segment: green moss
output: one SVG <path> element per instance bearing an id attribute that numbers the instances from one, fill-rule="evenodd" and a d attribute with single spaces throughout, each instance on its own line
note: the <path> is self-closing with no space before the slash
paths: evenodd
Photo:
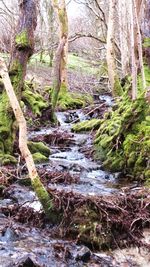
<path id="1" fill-rule="evenodd" d="M 91 103 L 93 102 L 93 98 L 89 95 L 76 93 L 72 93 L 65 90 L 63 87 L 59 94 L 57 106 L 62 110 L 73 109 L 80 108 L 84 107 L 87 103 Z"/>
<path id="2" fill-rule="evenodd" d="M 145 37 L 147 38 L 144 38 L 143 47 L 148 48 L 146 47 L 150 47 L 150 38 L 149 37 Z"/>
<path id="3" fill-rule="evenodd" d="M 48 104 L 40 94 L 32 92 L 31 90 L 33 90 L 32 86 L 28 86 L 30 85 L 26 83 L 24 89 L 25 89 L 22 93 L 22 98 L 25 103 L 30 107 L 32 111 L 35 115 L 39 115 L 40 116 L 43 109 L 47 108 L 48 106 Z"/>
<path id="4" fill-rule="evenodd" d="M 114 90 L 113 89 L 114 96 L 122 96 L 123 92 L 123 90 L 120 83 L 119 78 L 117 76 L 115 77 Z"/>
<path id="5" fill-rule="evenodd" d="M 58 15 L 59 13 L 59 17 L 61 24 L 61 29 L 62 27 L 61 31 L 63 34 L 67 36 L 68 32 L 68 24 L 67 13 L 65 12 L 67 12 L 65 8 L 61 8 L 60 10 L 59 8 Z"/>
<path id="6" fill-rule="evenodd" d="M 100 119 L 93 119 L 89 120 L 77 123 L 73 125 L 72 129 L 74 132 L 89 131 L 94 129 L 98 129 L 100 125 L 101 121 Z"/>
<path id="7" fill-rule="evenodd" d="M 12 164 L 16 164 L 17 162 L 16 158 L 8 154 L 5 154 L 1 153 L 0 156 L 0 163 L 3 165 Z"/>
<path id="8" fill-rule="evenodd" d="M 56 105 L 57 103 L 58 108 L 61 110 L 73 109 L 80 108 L 84 107 L 87 103 L 91 103 L 93 102 L 93 98 L 90 95 L 86 94 L 81 94 L 68 92 L 66 85 L 63 82 L 60 89 L 60 92 L 57 91 L 55 87 L 55 85 L 53 85 L 53 87 L 49 92 L 50 94 L 52 111 L 51 120 L 54 122 L 56 122 L 56 118 L 54 112 Z"/>
<path id="9" fill-rule="evenodd" d="M 11 133 L 12 133 L 13 127 L 13 117 L 12 112 L 7 95 L 5 91 L 4 90 L 2 94 L 0 97 L 0 134 L 0 146 L 1 152 L 5 153 L 9 153 L 11 154 L 13 150 L 13 137 Z"/>
<path id="10" fill-rule="evenodd" d="M 45 156 L 39 152 L 35 152 L 37 153 L 33 153 L 33 158 L 35 163 L 43 163 L 48 161 L 48 157 Z"/>
<path id="11" fill-rule="evenodd" d="M 28 35 L 29 34 L 25 31 L 18 33 L 15 38 L 15 42 L 17 46 L 17 47 L 22 48 L 22 49 L 27 47 L 30 46 Z"/>
<path id="12" fill-rule="evenodd" d="M 47 217 L 51 222 L 52 223 L 59 223 L 61 215 L 57 210 L 56 211 L 53 205 L 53 196 L 48 193 L 40 180 L 39 176 L 38 178 L 37 176 L 33 181 L 32 179 L 32 184 L 33 188 L 37 195 L 41 204 L 42 204 L 44 210 Z"/>
<path id="13" fill-rule="evenodd" d="M 150 86 L 150 67 L 149 69 L 148 65 L 144 65 L 145 78 L 146 82 L 146 86 Z M 138 95 L 140 95 L 143 91 L 143 84 L 141 72 L 138 76 L 137 82 L 138 86 Z"/>
<path id="14" fill-rule="evenodd" d="M 96 158 L 102 159 L 104 167 L 110 170 L 115 171 L 124 171 L 131 174 L 137 178 L 143 179 L 147 177 L 145 174 L 149 168 L 150 148 L 150 143 L 149 139 L 150 133 L 150 120 L 149 122 L 150 109 L 149 105 L 145 102 L 144 91 L 133 103 L 126 93 L 118 103 L 115 110 L 110 112 L 101 122 L 95 138 Z"/>
<path id="15" fill-rule="evenodd" d="M 145 171 L 145 176 L 146 180 L 150 183 L 150 169 Z"/>
<path id="16" fill-rule="evenodd" d="M 29 149 L 33 155 L 33 153 L 35 153 L 39 152 L 44 155 L 44 156 L 49 157 L 50 153 L 50 149 L 45 145 L 41 142 L 35 142 L 29 141 L 28 144 Z"/>
<path id="17" fill-rule="evenodd" d="M 110 245 L 111 239 L 111 233 L 108 225 L 107 224 L 102 222 L 99 215 L 93 207 L 89 205 L 83 204 L 82 206 L 77 209 L 76 210 L 74 214 L 73 213 L 72 222 L 70 228 L 72 228 L 73 233 L 76 232 L 78 233 L 78 240 L 83 243 L 88 245 L 91 244 L 95 247 L 99 248 L 100 249 L 105 246 L 105 247 Z M 101 231 L 100 234 L 97 230 L 100 226 Z"/>

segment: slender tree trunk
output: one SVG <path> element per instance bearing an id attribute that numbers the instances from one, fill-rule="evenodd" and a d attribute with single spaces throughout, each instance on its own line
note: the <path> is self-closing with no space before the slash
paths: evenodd
<path id="1" fill-rule="evenodd" d="M 114 44 L 115 38 L 115 29 L 114 25 L 115 17 L 115 9 L 117 2 L 117 0 L 110 0 L 109 3 L 109 18 L 108 22 L 107 41 L 107 51 L 106 58 L 107 60 L 108 74 L 111 87 L 113 96 L 117 96 L 121 94 L 122 92 L 117 71 L 116 63 L 115 58 L 115 48 Z"/>
<path id="2" fill-rule="evenodd" d="M 142 3 L 142 0 L 138 1 L 140 0 L 136 1 L 138 2 L 138 5 L 137 5 L 135 0 L 133 0 L 134 10 L 134 15 L 136 24 L 137 34 L 138 50 L 139 62 L 142 78 L 143 88 L 145 91 L 146 85 L 145 75 L 144 71 L 143 56 L 142 45 L 142 41 L 140 29 L 138 18 L 138 14 L 140 13 L 141 8 L 140 4 Z"/>
<path id="3" fill-rule="evenodd" d="M 134 101 L 137 97 L 137 67 L 135 53 L 135 31 L 134 24 L 133 7 L 133 2 L 134 1 L 130 0 L 130 20 L 131 36 L 131 60 L 132 76 L 132 98 Z"/>
<path id="4" fill-rule="evenodd" d="M 43 207 L 45 212 L 48 217 L 53 223 L 57 222 L 58 216 L 57 211 L 55 214 L 52 210 L 53 206 L 52 196 L 50 196 L 41 182 L 36 169 L 31 152 L 29 150 L 27 144 L 27 132 L 26 121 L 23 114 L 11 83 L 9 76 L 8 71 L 4 62 L 0 57 L 0 73 L 3 82 L 12 108 L 16 119 L 19 126 L 19 146 L 22 156 L 25 160 L 27 165 L 27 168 L 29 172 L 29 176 L 32 182 L 33 187 Z"/>
<path id="5" fill-rule="evenodd" d="M 26 67 L 28 59 L 32 55 L 34 47 L 34 29 L 35 31 L 37 21 L 36 2 L 35 0 L 20 0 L 19 3 L 20 13 L 18 22 L 17 31 L 16 35 L 14 39 L 13 50 L 11 55 L 11 59 L 9 69 L 9 73 L 16 95 L 20 101 L 21 97 L 23 87 L 23 83 L 26 72 Z M 14 142 L 16 134 L 16 129 L 17 129 L 13 113 L 10 106 L 6 92 L 4 91 L 2 94 L 0 101 L 0 154 L 2 157 L 6 154 L 12 154 L 13 152 Z M 0 159 L 2 163 L 4 162 Z"/>
<path id="6" fill-rule="evenodd" d="M 62 72 L 61 63 L 62 55 L 63 53 L 66 40 L 66 39 L 67 38 L 63 37 L 60 42 L 55 55 L 55 58 L 53 70 L 53 91 L 51 97 L 51 120 L 54 121 L 55 121 L 55 117 L 54 113 L 57 102 L 58 97 L 60 89 L 62 84 L 62 79 L 61 81 L 62 76 Z"/>
<path id="7" fill-rule="evenodd" d="M 122 72 L 122 76 L 124 77 L 130 73 L 130 40 L 129 42 L 130 38 L 129 24 L 128 7 L 128 1 L 126 0 L 119 0 L 118 5 L 119 3 L 119 22 L 120 28 L 119 26 L 120 34 L 120 42 L 121 58 Z"/>
<path id="8" fill-rule="evenodd" d="M 60 31 L 60 36 L 59 43 L 55 56 L 54 60 L 53 77 L 53 87 L 51 99 L 52 111 L 52 120 L 54 117 L 54 112 L 56 105 L 58 97 L 59 92 L 61 89 L 65 93 L 67 90 L 68 85 L 67 78 L 67 69 L 68 49 L 68 20 L 66 8 L 65 0 L 61 0 L 61 4 L 59 6 L 58 1 L 59 0 L 53 0 L 53 6 L 57 14 L 59 23 Z"/>

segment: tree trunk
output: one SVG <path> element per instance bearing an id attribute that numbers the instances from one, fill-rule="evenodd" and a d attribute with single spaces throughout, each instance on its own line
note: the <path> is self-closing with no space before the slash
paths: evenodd
<path id="1" fill-rule="evenodd" d="M 53 223 L 57 222 L 58 214 L 51 211 L 53 207 L 53 205 L 52 196 L 50 196 L 41 182 L 36 169 L 31 152 L 29 150 L 27 144 L 27 132 L 26 121 L 23 114 L 16 96 L 10 80 L 6 66 L 3 60 L 1 58 L 0 60 L 0 74 L 6 90 L 7 95 L 14 113 L 16 120 L 19 126 L 19 147 L 23 158 L 25 159 L 28 171 L 29 171 L 29 176 L 32 182 L 32 185 L 40 201 L 47 216 Z"/>
<path id="2" fill-rule="evenodd" d="M 107 41 L 107 51 L 106 58 L 107 60 L 108 74 L 111 87 L 113 96 L 117 96 L 121 95 L 122 92 L 120 84 L 119 79 L 117 72 L 117 69 L 115 59 L 115 48 L 114 44 L 115 36 L 114 22 L 115 18 L 115 9 L 117 2 L 117 0 L 110 0 L 109 5 L 109 18 L 108 22 Z"/>
<path id="3" fill-rule="evenodd" d="M 62 38 L 57 49 L 55 56 L 54 66 L 53 71 L 53 89 L 51 97 L 51 120 L 54 121 L 55 121 L 55 117 L 54 113 L 57 102 L 58 97 L 59 93 L 62 84 L 61 77 L 62 79 L 62 74 L 61 61 L 64 48 L 66 40 L 65 36 L 64 38 Z"/>
<path id="4" fill-rule="evenodd" d="M 134 24 L 133 7 L 133 2 L 134 1 L 130 0 L 130 20 L 131 36 L 131 60 L 132 76 L 132 98 L 134 101 L 137 97 L 137 67 L 135 53 L 135 29 Z"/>
<path id="5" fill-rule="evenodd" d="M 133 0 L 134 10 L 134 14 L 136 25 L 137 33 L 136 37 L 137 35 L 138 49 L 139 63 L 142 77 L 143 89 L 144 91 L 146 88 L 146 83 L 144 70 L 143 57 L 142 45 L 142 41 L 140 29 L 138 17 L 139 12 L 140 14 L 141 6 L 139 6 L 142 2 L 142 0 L 138 1 L 137 0 L 138 4 L 138 5 L 137 5 L 135 0 Z"/>
<path id="6" fill-rule="evenodd" d="M 130 37 L 129 22 L 128 5 L 128 1 L 126 0 L 119 0 L 118 5 L 119 3 L 119 13 L 120 35 L 120 44 L 121 56 L 122 74 L 123 78 L 130 73 Z"/>
<path id="7" fill-rule="evenodd" d="M 59 44 L 56 52 L 54 61 L 53 78 L 53 84 L 51 100 L 52 110 L 52 121 L 54 117 L 54 112 L 60 90 L 64 90 L 64 94 L 67 90 L 68 85 L 67 78 L 67 68 L 68 48 L 68 20 L 66 8 L 65 0 L 61 0 L 61 4 L 59 5 L 57 0 L 53 0 L 53 6 L 57 14 L 59 23 L 60 31 L 60 35 Z"/>
<path id="8" fill-rule="evenodd" d="M 37 21 L 36 2 L 35 0 L 20 0 L 19 3 L 20 13 L 18 22 L 17 31 L 14 41 L 9 68 L 9 73 L 16 95 L 20 101 L 23 87 L 23 83 L 26 72 L 26 68 L 29 57 L 32 55 L 34 47 L 34 29 L 35 31 Z M 16 134 L 16 129 L 17 129 L 13 113 L 10 107 L 7 95 L 5 91 L 1 94 L 0 105 L 0 151 L 1 149 L 0 155 L 2 159 L 6 153 L 11 154 L 13 153 L 14 142 Z M 0 160 L 3 164 L 3 160 Z"/>

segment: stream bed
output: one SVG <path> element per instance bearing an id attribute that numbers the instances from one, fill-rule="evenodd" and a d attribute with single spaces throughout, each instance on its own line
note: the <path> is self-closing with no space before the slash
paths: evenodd
<path id="1" fill-rule="evenodd" d="M 78 267 L 82 266 L 97 267 L 131 267 L 150 267 L 150 256 L 146 249 L 128 248 L 122 250 L 118 248 L 115 252 L 110 250 L 105 252 L 92 252 L 89 248 L 84 245 L 78 245 L 70 240 L 56 239 L 50 235 L 56 228 L 47 224 L 43 224 L 42 219 L 40 224 L 40 219 L 44 215 L 41 206 L 32 190 L 26 186 L 20 185 L 21 178 L 24 179 L 23 175 L 18 181 L 5 190 L 5 197 L 0 200 L 0 267 L 14 267 L 12 266 L 25 267 L 35 266 L 44 267 Z M 77 120 L 82 121 L 88 118 L 81 110 L 75 111 L 57 112 L 57 118 L 60 124 L 57 128 L 44 129 L 29 133 L 29 139 L 34 141 L 41 140 L 50 146 L 51 154 L 49 158 L 49 162 L 37 165 L 40 174 L 43 170 L 47 173 L 55 173 L 55 179 L 47 183 L 51 190 L 63 190 L 67 192 L 72 192 L 86 196 L 98 196 L 105 195 L 106 197 L 115 194 L 122 195 L 126 186 L 131 187 L 131 190 L 136 190 L 137 186 L 137 182 L 125 184 L 122 178 L 119 178 L 119 173 L 110 173 L 106 171 L 101 167 L 101 163 L 97 162 L 92 159 L 92 134 L 79 134 L 71 132 L 72 123 Z M 18 205 L 22 207 L 22 214 L 18 215 L 23 218 L 21 223 L 5 212 L 9 206 L 9 211 Z M 148 229 L 145 232 L 145 241 L 150 245 L 150 233 Z M 111 99 L 103 98 L 103 101 L 107 101 L 108 106 L 111 104 Z M 63 179 L 59 179 L 59 175 L 64 174 Z M 33 225 L 28 223 L 33 220 Z"/>

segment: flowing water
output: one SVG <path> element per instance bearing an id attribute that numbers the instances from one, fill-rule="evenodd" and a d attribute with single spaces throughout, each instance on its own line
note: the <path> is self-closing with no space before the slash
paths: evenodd
<path id="1" fill-rule="evenodd" d="M 14 222 L 12 218 L 6 217 L 1 211 L 0 216 L 0 267 L 22 266 L 59 267 L 69 267 L 84 266 L 95 267 L 100 266 L 105 267 L 118 266 L 122 267 L 135 266 L 147 267 L 150 266 L 150 259 L 145 250 L 138 252 L 136 248 L 125 250 L 118 250 L 110 253 L 92 253 L 86 246 L 78 246 L 74 243 L 70 241 L 51 239 L 49 230 L 50 228 L 49 224 L 47 228 L 41 229 Z M 62 135 L 69 134 L 71 140 L 69 144 L 60 145 L 54 140 L 50 146 L 51 150 L 51 154 L 48 162 L 42 165 L 37 165 L 37 168 L 43 168 L 47 171 L 56 171 L 63 172 L 67 171 L 73 176 L 79 176 L 79 181 L 68 184 L 64 183 L 49 183 L 49 188 L 60 190 L 71 191 L 85 195 L 108 195 L 116 193 L 121 194 L 122 190 L 120 184 L 120 180 L 118 179 L 119 173 L 112 174 L 103 170 L 100 163 L 94 161 L 85 151 L 90 150 L 92 146 L 92 138 L 90 134 L 77 134 L 71 132 L 71 126 L 75 120 L 83 121 L 87 118 L 80 109 L 76 111 L 57 112 L 57 118 L 60 124 L 57 128 L 43 129 L 39 131 L 30 133 L 28 137 L 32 140 L 38 137 L 46 135 L 55 135 L 56 131 Z M 29 207 L 40 213 L 41 211 L 41 206 L 34 193 L 26 187 L 16 184 L 11 186 L 7 191 L 7 198 L 0 200 L 0 208 L 9 207 L 13 207 L 16 203 L 24 207 Z M 108 106 L 112 104 L 112 100 L 108 97 L 102 97 Z M 148 239 L 147 243 L 150 243 L 150 236 L 149 231 L 145 234 Z M 136 188 L 136 183 L 131 186 Z"/>

